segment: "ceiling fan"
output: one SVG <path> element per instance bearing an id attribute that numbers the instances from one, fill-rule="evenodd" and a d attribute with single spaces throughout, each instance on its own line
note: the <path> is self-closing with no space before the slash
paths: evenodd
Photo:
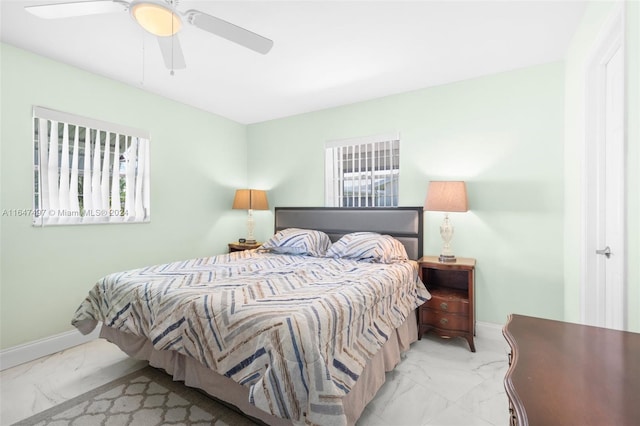
<path id="1" fill-rule="evenodd" d="M 139 25 L 157 38 L 166 67 L 172 70 L 186 67 L 181 47 L 177 35 L 184 22 L 262 54 L 268 53 L 273 45 L 273 41 L 260 35 L 216 17 L 194 9 L 180 12 L 176 9 L 179 0 L 134 0 L 130 2 L 122 0 L 91 0 L 40 5 L 24 6 L 27 11 L 41 18 L 52 19 L 121 12 L 128 12 Z"/>

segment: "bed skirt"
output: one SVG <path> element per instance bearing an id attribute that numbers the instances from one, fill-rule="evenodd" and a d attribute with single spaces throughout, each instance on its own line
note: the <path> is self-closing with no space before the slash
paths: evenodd
<path id="1" fill-rule="evenodd" d="M 154 349 L 150 341 L 143 337 L 125 333 L 103 325 L 100 336 L 113 343 L 130 356 L 139 359 L 147 360 L 151 366 L 165 370 L 176 381 L 182 381 L 188 386 L 200 389 L 217 399 L 234 406 L 242 412 L 271 426 L 292 426 L 291 421 L 277 417 L 261 410 L 249 403 L 249 389 L 224 376 L 218 374 L 207 368 L 197 361 L 174 351 L 163 351 Z M 401 354 L 409 349 L 410 344 L 417 340 L 417 323 L 414 315 L 410 315 L 408 319 L 401 325 L 374 357 L 370 359 L 350 392 L 342 398 L 345 414 L 349 425 L 354 425 L 366 406 L 374 397 L 385 381 L 385 373 L 394 369 L 401 359 Z"/>

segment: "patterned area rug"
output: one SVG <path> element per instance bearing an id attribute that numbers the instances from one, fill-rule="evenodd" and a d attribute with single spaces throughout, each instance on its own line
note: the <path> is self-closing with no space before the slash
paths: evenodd
<path id="1" fill-rule="evenodd" d="M 163 372 L 149 366 L 137 371 L 42 412 L 15 424 L 17 425 L 52 426 L 92 426 L 96 425 L 113 426 L 144 426 L 177 425 L 208 426 L 213 425 L 254 426 L 254 422 L 195 390 L 187 387 L 182 382 L 175 382 Z"/>

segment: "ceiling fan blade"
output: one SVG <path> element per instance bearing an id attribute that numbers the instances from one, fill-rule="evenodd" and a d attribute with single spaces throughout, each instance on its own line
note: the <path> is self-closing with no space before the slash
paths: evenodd
<path id="1" fill-rule="evenodd" d="M 273 45 L 273 41 L 260 35 L 208 14 L 195 10 L 188 10 L 185 14 L 189 23 L 201 29 L 231 41 L 262 54 L 268 53 L 271 49 Z"/>
<path id="2" fill-rule="evenodd" d="M 25 10 L 41 18 L 47 19 L 51 19 L 73 17 L 97 14 L 114 13 L 128 10 L 128 3 L 124 1 L 110 0 L 92 0 L 94 1 L 73 2 L 39 5 L 29 6 L 25 6 Z"/>
<path id="3" fill-rule="evenodd" d="M 171 70 L 187 68 L 179 40 L 177 35 L 163 37 L 159 36 L 157 38 L 164 61 L 166 67 Z"/>

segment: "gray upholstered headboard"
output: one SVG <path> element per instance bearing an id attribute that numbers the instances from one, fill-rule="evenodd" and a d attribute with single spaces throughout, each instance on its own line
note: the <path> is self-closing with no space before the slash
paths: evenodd
<path id="1" fill-rule="evenodd" d="M 391 235 L 403 243 L 410 258 L 416 260 L 423 256 L 423 207 L 352 208 L 310 207 L 275 207 L 275 232 L 287 228 L 298 228 L 319 230 L 328 234 L 332 241 L 336 241 L 343 235 L 351 232 L 368 231 Z"/>

